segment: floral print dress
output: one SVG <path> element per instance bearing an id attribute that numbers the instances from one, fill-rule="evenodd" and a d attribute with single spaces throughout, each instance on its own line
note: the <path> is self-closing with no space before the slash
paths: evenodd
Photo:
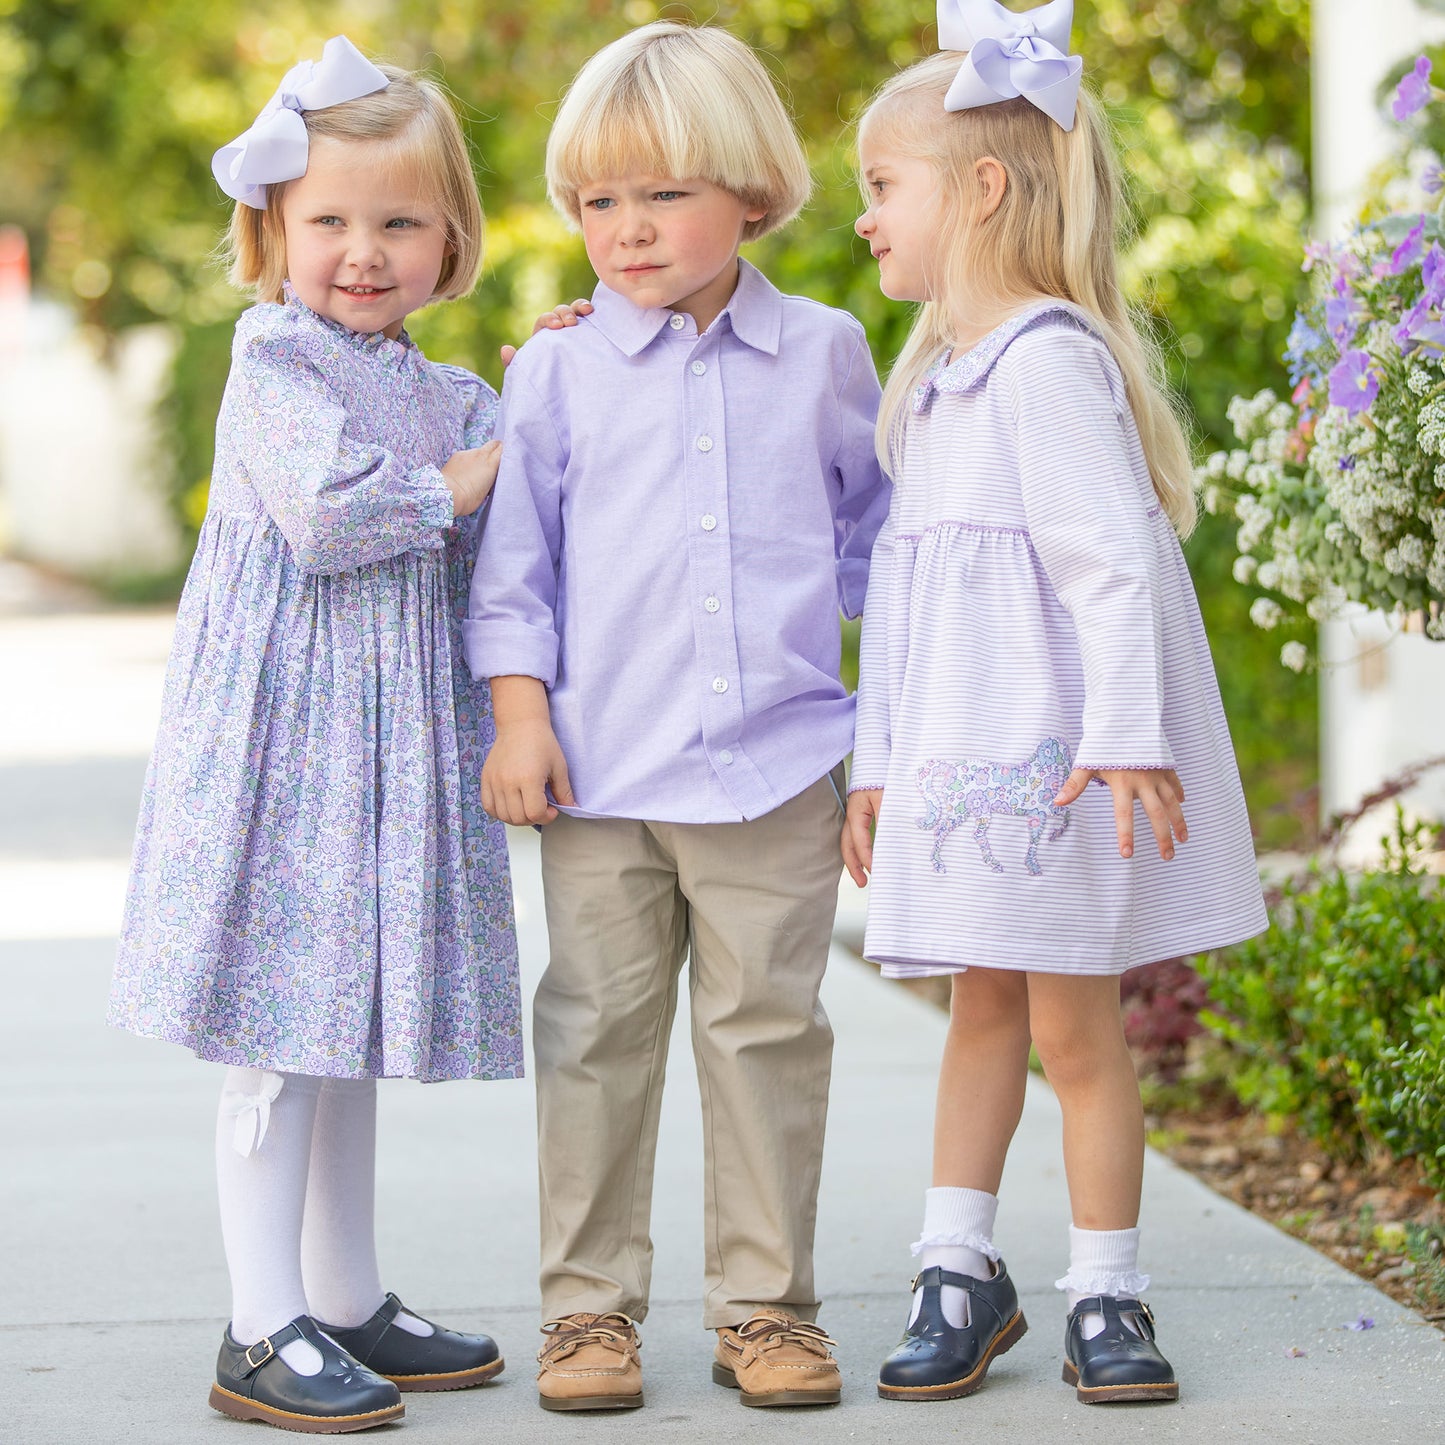
<path id="1" fill-rule="evenodd" d="M 454 522 L 451 497 L 438 469 L 456 449 L 481 445 L 493 433 L 497 396 L 480 378 L 428 362 L 410 340 L 353 332 L 310 311 L 288 291 L 285 305 L 258 305 L 240 317 L 220 420 L 209 507 L 179 608 L 158 739 L 145 784 L 108 1020 L 134 1033 L 182 1044 L 207 1061 L 330 1077 L 507 1078 L 523 1071 L 516 942 L 503 828 L 480 811 L 479 772 L 493 733 L 488 692 L 463 665 L 460 633 L 479 528 L 476 516 Z"/>

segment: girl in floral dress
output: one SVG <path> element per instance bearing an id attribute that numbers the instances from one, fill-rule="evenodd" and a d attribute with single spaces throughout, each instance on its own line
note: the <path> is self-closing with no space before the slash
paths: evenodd
<path id="1" fill-rule="evenodd" d="M 991 0 L 945 0 L 939 7 L 940 53 L 885 84 L 859 126 L 860 165 L 869 207 L 856 226 L 877 259 L 884 294 L 923 304 L 879 409 L 879 452 L 895 481 L 892 509 L 875 547 L 864 614 L 856 743 L 843 853 L 856 882 L 872 869 L 865 952 L 893 977 L 952 974 L 952 1012 L 938 1088 L 933 1162 L 906 1334 L 882 1367 L 878 1391 L 891 1400 L 941 1400 L 969 1394 L 1026 1329 L 1016 1290 L 992 1240 L 1004 1160 L 1023 1105 L 1031 1041 L 1060 1100 L 1071 1218 L 1063 1376 L 1084 1403 L 1176 1399 L 1179 1383 L 1156 1343 L 1137 1251 L 1145 1125 L 1120 1016 L 1119 975 L 1136 965 L 1237 942 L 1267 925 L 1244 801 L 1204 631 L 1177 537 L 1194 521 L 1188 447 L 1120 294 L 1114 249 L 1118 195 L 1111 144 L 1068 50 L 1071 0 L 1013 14 Z"/>
<path id="2" fill-rule="evenodd" d="M 493 1377 L 503 1365 L 492 1340 L 437 1328 L 381 1290 L 373 1236 L 376 1078 L 516 1078 L 523 1068 L 515 938 L 503 830 L 479 809 L 479 769 L 492 735 L 489 698 L 462 664 L 460 631 L 477 537 L 477 512 L 496 478 L 495 393 L 475 375 L 427 361 L 402 328 L 411 309 L 470 291 L 480 270 L 482 218 L 465 144 L 447 98 L 426 79 L 372 64 L 338 36 L 319 62 L 295 66 L 252 128 L 215 157 L 216 178 L 236 203 L 230 234 L 234 278 L 260 300 L 239 319 L 219 425 L 209 507 L 179 611 L 157 743 L 146 781 L 109 1018 L 132 1033 L 176 1042 L 225 1067 L 216 1144 L 222 1223 L 234 1300 L 209 1403 L 228 1415 L 324 1434 L 364 1428 L 402 1415 L 398 1390 L 456 1389 Z"/>

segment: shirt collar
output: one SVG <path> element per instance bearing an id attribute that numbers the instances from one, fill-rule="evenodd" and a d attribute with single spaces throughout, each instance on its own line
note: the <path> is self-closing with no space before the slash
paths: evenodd
<path id="1" fill-rule="evenodd" d="M 726 318 L 734 336 L 754 349 L 770 355 L 778 354 L 783 310 L 781 294 L 758 269 L 740 258 L 738 285 L 714 325 Z M 635 356 L 647 347 L 669 323 L 675 313 L 666 308 L 639 308 L 600 282 L 591 297 L 594 310 L 588 319 L 626 356 Z"/>

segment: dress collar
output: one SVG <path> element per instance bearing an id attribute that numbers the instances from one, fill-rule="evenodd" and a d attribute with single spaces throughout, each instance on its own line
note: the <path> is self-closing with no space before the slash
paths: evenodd
<path id="1" fill-rule="evenodd" d="M 586 320 L 597 326 L 612 344 L 629 357 L 639 354 L 667 327 L 694 339 L 698 334 L 691 316 L 665 308 L 640 308 L 600 282 L 591 297 L 594 310 Z M 782 297 L 773 284 L 746 260 L 739 259 L 739 284 L 712 326 L 716 327 L 725 320 L 736 337 L 754 349 L 775 356 L 779 347 L 782 319 Z M 675 316 L 684 322 L 681 327 L 671 327 Z"/>
<path id="2" fill-rule="evenodd" d="M 1060 315 L 1068 318 L 1092 334 L 1099 335 L 1098 324 L 1087 313 L 1072 303 L 1053 299 L 1032 304 L 1007 319 L 951 363 L 946 362 L 948 351 L 941 353 L 912 394 L 911 408 L 915 415 L 927 410 L 935 393 L 954 395 L 964 393 L 976 386 L 988 373 L 1010 343 L 1025 330 L 1049 316 Z"/>
<path id="3" fill-rule="evenodd" d="M 361 351 L 398 359 L 407 357 L 417 351 L 416 345 L 404 327 L 395 342 L 382 331 L 359 332 L 316 312 L 299 299 L 289 279 L 283 283 L 284 305 L 301 319 L 316 326 Z"/>

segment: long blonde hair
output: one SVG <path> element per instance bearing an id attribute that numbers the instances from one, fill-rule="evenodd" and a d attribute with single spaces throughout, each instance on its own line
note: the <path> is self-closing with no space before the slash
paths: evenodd
<path id="1" fill-rule="evenodd" d="M 938 177 L 936 271 L 927 278 L 932 299 L 923 304 L 884 389 L 876 436 L 880 462 L 894 474 L 907 398 L 939 355 L 962 335 L 991 329 L 1023 306 L 1047 297 L 1070 301 L 1093 320 L 1119 365 L 1158 499 L 1179 535 L 1188 535 L 1197 517 L 1189 446 L 1180 414 L 1167 389 L 1158 347 L 1131 313 L 1118 280 L 1117 253 L 1123 222 L 1122 196 L 1111 135 L 1098 106 L 1081 90 L 1075 127 L 1069 133 L 1021 97 L 955 113 L 944 110 L 944 98 L 963 58 L 959 52 L 943 52 L 918 62 L 883 85 L 860 118 L 859 135 L 929 164 Z M 982 196 L 975 174 L 978 160 L 992 156 L 1007 173 L 1007 186 L 996 210 L 979 223 Z"/>
<path id="2" fill-rule="evenodd" d="M 473 291 L 480 273 L 483 254 L 483 217 L 469 151 L 454 109 L 442 87 L 425 76 L 384 64 L 378 67 L 390 80 L 384 89 L 330 107 L 301 113 L 310 139 L 327 138 L 373 145 L 377 165 L 406 167 L 417 177 L 421 190 L 442 209 L 447 231 L 447 247 L 433 300 L 456 299 Z M 268 184 L 264 209 L 236 202 L 224 247 L 231 282 L 260 301 L 281 302 L 287 272 L 282 205 L 290 182 Z"/>

